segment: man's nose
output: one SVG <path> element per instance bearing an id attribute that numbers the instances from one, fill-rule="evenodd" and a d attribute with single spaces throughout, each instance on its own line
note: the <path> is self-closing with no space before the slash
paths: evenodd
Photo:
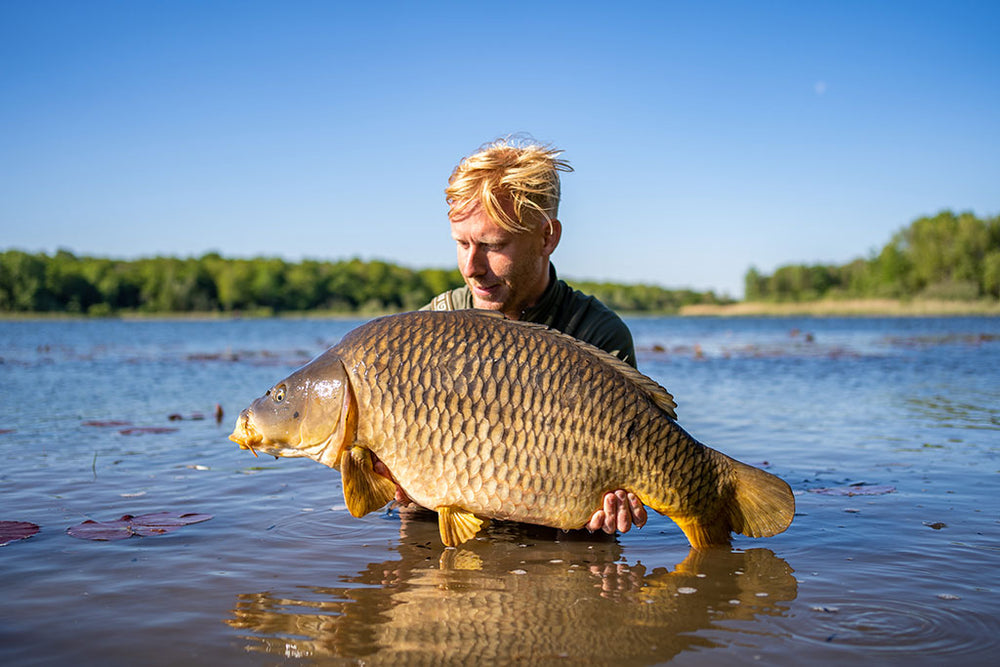
<path id="1" fill-rule="evenodd" d="M 485 257 L 483 253 L 475 244 L 469 246 L 466 252 L 461 270 L 464 276 L 474 276 L 484 273 L 485 263 Z"/>

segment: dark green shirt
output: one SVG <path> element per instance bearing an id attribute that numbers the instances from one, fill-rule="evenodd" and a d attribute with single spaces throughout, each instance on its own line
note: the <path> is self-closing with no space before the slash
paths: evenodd
<path id="1" fill-rule="evenodd" d="M 557 277 L 554 266 L 550 262 L 550 278 L 548 286 L 537 304 L 524 312 L 521 319 L 546 325 L 609 352 L 635 367 L 636 361 L 633 340 L 628 327 L 614 312 L 594 297 L 573 289 Z M 473 308 L 472 294 L 467 285 L 436 296 L 423 310 L 457 310 Z"/>

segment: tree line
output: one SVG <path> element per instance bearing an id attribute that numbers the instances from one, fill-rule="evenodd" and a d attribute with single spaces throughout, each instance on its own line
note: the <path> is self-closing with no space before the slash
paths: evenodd
<path id="1" fill-rule="evenodd" d="M 745 275 L 745 300 L 750 301 L 808 301 L 823 298 L 877 298 L 963 300 L 1000 299 L 1000 216 L 979 218 L 968 212 L 958 214 L 945 210 L 932 217 L 921 217 L 895 234 L 881 250 L 843 265 L 815 265 L 795 264 L 783 265 L 768 276 L 751 267 Z"/>
<path id="2" fill-rule="evenodd" d="M 354 314 L 372 314 L 416 309 L 428 303 L 437 294 L 464 284 L 458 269 L 412 269 L 381 261 L 346 260 L 289 262 L 279 258 L 227 259 L 214 252 L 195 258 L 158 257 L 129 260 L 79 256 L 65 250 L 49 254 L 8 250 L 0 253 L 0 313 L 64 313 L 106 316 L 127 313 L 219 313 L 266 314 L 315 311 Z M 595 295 L 615 310 L 635 312 L 675 312 L 682 304 L 726 302 L 710 293 L 665 289 L 657 286 L 580 283 L 573 285 Z"/>

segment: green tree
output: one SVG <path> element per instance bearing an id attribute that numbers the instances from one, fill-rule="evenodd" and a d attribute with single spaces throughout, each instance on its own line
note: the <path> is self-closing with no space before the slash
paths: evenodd
<path id="1" fill-rule="evenodd" d="M 4 266 L 2 293 L 0 299 L 5 305 L 5 309 L 15 312 L 40 312 L 53 309 L 56 304 L 47 287 L 46 274 L 47 263 L 44 255 L 33 255 L 17 250 L 11 250 L 3 253 L 2 261 Z"/>
<path id="2" fill-rule="evenodd" d="M 768 298 L 766 277 L 761 274 L 756 267 L 751 266 L 745 275 L 744 280 L 744 296 L 747 301 L 760 301 Z"/>

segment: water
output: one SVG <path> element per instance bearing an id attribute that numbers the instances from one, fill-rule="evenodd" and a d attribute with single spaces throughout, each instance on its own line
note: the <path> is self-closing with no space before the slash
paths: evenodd
<path id="1" fill-rule="evenodd" d="M 735 538 L 733 548 L 691 553 L 680 531 L 667 518 L 654 515 L 643 529 L 612 539 L 500 523 L 460 549 L 442 549 L 434 522 L 394 511 L 353 519 L 344 508 L 339 474 L 312 461 L 257 459 L 227 440 L 235 415 L 263 390 L 361 322 L 332 320 L 269 320 L 193 322 L 49 321 L 0 323 L 0 453 L 0 520 L 30 521 L 43 527 L 37 536 L 0 548 L 0 660 L 5 664 L 351 663 L 710 664 L 838 664 L 854 659 L 889 664 L 990 664 L 1000 648 L 1000 463 L 1000 320 L 991 318 L 893 319 L 648 319 L 631 319 L 641 368 L 676 395 L 680 423 L 702 441 L 787 479 L 796 494 L 797 514 L 789 531 L 769 539 Z M 73 524 L 160 511 L 209 513 L 215 518 L 166 535 L 111 542 L 78 541 L 64 533 Z M 211 416 L 217 402 L 227 413 L 220 426 Z M 144 426 L 175 431 L 142 433 Z"/>

